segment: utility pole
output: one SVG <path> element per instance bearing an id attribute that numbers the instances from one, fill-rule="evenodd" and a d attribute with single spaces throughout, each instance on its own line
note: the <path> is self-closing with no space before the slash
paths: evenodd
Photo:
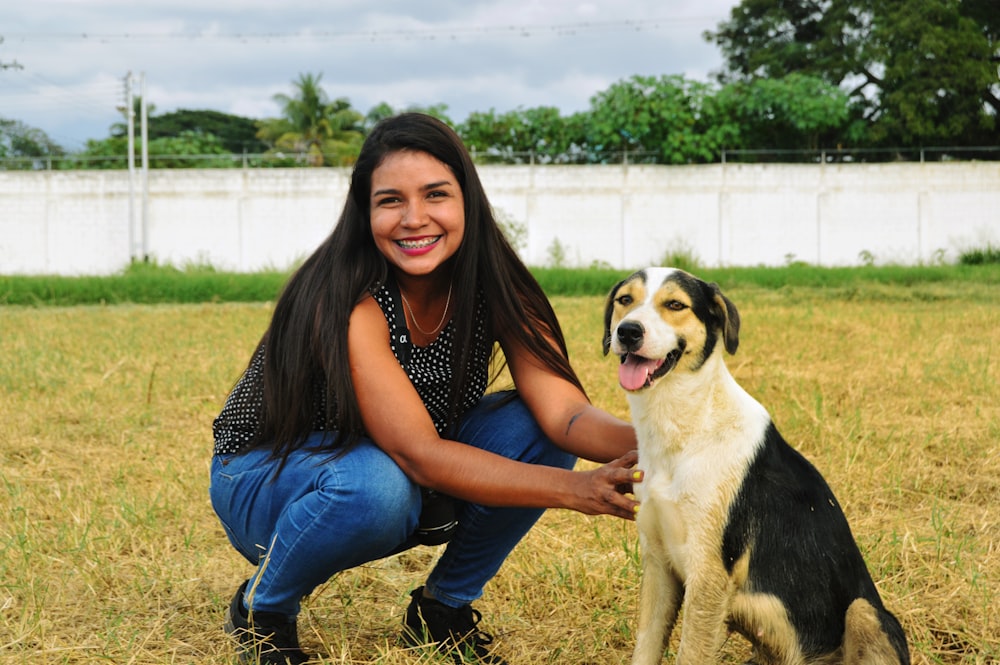
<path id="1" fill-rule="evenodd" d="M 129 235 L 129 249 L 131 261 L 135 262 L 138 254 L 137 245 L 137 236 L 135 208 L 135 187 L 134 183 L 135 171 L 134 138 L 134 118 L 133 79 L 131 71 L 125 76 L 125 93 L 126 97 L 125 110 L 127 125 L 127 153 L 128 175 L 128 213 Z"/>
<path id="2" fill-rule="evenodd" d="M 144 71 L 140 75 L 140 116 L 141 138 L 142 204 L 142 235 L 141 244 L 143 261 L 149 261 L 148 233 L 149 229 L 149 193 L 148 138 L 148 123 L 146 81 Z"/>
<path id="3" fill-rule="evenodd" d="M 136 219 L 135 186 L 136 173 L 135 152 L 135 97 L 134 93 L 135 77 L 129 71 L 124 79 L 126 100 L 124 110 L 127 121 L 128 196 L 129 252 L 132 261 L 149 259 L 148 237 L 148 149 L 147 110 L 145 79 L 144 72 L 139 75 L 140 90 L 141 174 L 142 201 L 140 221 Z"/>

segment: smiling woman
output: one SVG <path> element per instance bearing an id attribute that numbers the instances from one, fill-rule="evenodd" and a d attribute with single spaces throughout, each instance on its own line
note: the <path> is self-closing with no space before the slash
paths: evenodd
<path id="1" fill-rule="evenodd" d="M 449 262 L 463 242 L 465 226 L 463 195 L 455 177 L 447 166 L 424 152 L 401 151 L 387 156 L 372 176 L 371 227 L 376 247 L 394 268 L 408 322 L 415 327 L 419 335 L 417 339 L 425 344 L 432 342 L 448 317 L 455 275 L 437 270 Z M 429 332 L 419 325 L 418 318 L 428 321 L 437 319 L 439 323 Z M 421 290 L 428 297 L 414 298 Z"/>
<path id="2" fill-rule="evenodd" d="M 404 618 L 402 641 L 417 646 L 431 643 L 460 662 L 502 663 L 471 605 L 545 508 L 567 508 L 587 514 L 634 518 L 635 438 L 631 425 L 591 405 L 570 363 L 560 325 L 540 286 L 515 254 L 497 224 L 470 157 L 454 130 L 430 116 L 410 113 L 382 121 L 367 138 L 353 172 L 347 200 L 335 230 L 291 278 L 276 305 L 271 324 L 214 424 L 215 446 L 211 474 L 211 502 L 234 548 L 257 568 L 232 597 L 225 624 L 247 662 L 301 663 L 309 659 L 298 643 L 296 620 L 302 598 L 337 573 L 421 544 L 449 543 L 423 586 L 414 590 Z M 485 394 L 501 365 L 493 359 L 500 349 L 516 391 Z M 578 457 L 604 465 L 584 471 L 572 471 Z"/>

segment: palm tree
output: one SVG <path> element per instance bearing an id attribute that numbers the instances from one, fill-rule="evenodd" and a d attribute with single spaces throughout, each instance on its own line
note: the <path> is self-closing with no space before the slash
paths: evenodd
<path id="1" fill-rule="evenodd" d="M 331 102 L 320 84 L 321 74 L 301 74 L 293 84 L 298 93 L 291 96 L 281 93 L 274 95 L 274 100 L 281 106 L 282 117 L 260 121 L 257 137 L 273 146 L 271 153 L 291 153 L 302 157 L 311 166 L 332 165 L 346 165 L 352 163 L 358 154 L 363 139 L 362 128 L 363 116 L 352 108 L 348 99 L 339 98 Z"/>

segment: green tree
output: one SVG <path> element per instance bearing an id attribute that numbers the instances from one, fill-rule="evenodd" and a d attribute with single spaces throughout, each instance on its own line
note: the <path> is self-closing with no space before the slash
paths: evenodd
<path id="1" fill-rule="evenodd" d="M 635 76 L 618 82 L 592 98 L 588 119 L 587 144 L 596 161 L 617 161 L 623 152 L 637 153 L 636 158 L 649 160 L 644 153 L 652 155 L 654 161 L 671 164 L 715 161 L 724 147 L 732 145 L 738 138 L 738 128 L 729 119 L 719 114 L 725 109 L 711 100 L 715 90 L 708 84 L 687 80 L 680 76 Z"/>
<path id="2" fill-rule="evenodd" d="M 869 132 L 861 140 L 874 145 L 890 146 L 996 144 L 1000 106 L 997 94 L 1000 53 L 1000 3 L 992 0 L 762 0 L 743 0 L 717 30 L 704 36 L 719 45 L 726 60 L 726 71 L 719 77 L 724 81 L 750 81 L 763 78 L 782 78 L 793 72 L 810 75 L 842 88 L 850 98 L 854 117 Z M 843 139 L 854 142 L 863 136 L 855 122 Z"/>
<path id="3" fill-rule="evenodd" d="M 369 110 L 364 119 L 363 130 L 366 135 L 379 121 L 406 112 L 415 112 L 430 115 L 452 126 L 454 125 L 448 114 L 448 108 L 446 104 L 439 104 L 427 106 L 417 105 L 410 105 L 403 109 L 397 109 L 385 102 L 381 102 Z"/>
<path id="4" fill-rule="evenodd" d="M 17 170 L 30 170 L 44 168 L 53 158 L 57 159 L 65 155 L 65 150 L 54 141 L 42 130 L 31 127 L 20 121 L 10 119 L 0 118 L 0 159 L 9 160 L 0 164 L 0 169 Z"/>
<path id="5" fill-rule="evenodd" d="M 148 148 L 150 168 L 221 168 L 242 166 L 242 161 L 234 159 L 234 154 L 216 135 L 190 130 L 183 130 L 174 136 L 161 136 L 150 140 Z"/>
<path id="6" fill-rule="evenodd" d="M 822 148 L 837 143 L 838 138 L 846 134 L 849 121 L 849 102 L 847 94 L 837 87 L 816 77 L 798 73 L 792 73 L 780 79 L 760 78 L 729 83 L 720 90 L 713 101 L 720 107 L 718 116 L 730 118 L 738 129 L 738 137 L 728 148 L 796 150 Z"/>
<path id="7" fill-rule="evenodd" d="M 744 0 L 731 11 L 730 20 L 720 23 L 716 32 L 705 32 L 705 38 L 719 45 L 728 68 L 719 75 L 722 82 L 758 78 L 781 78 L 792 72 L 810 73 L 837 85 L 852 77 L 856 87 L 851 93 L 860 93 L 868 84 L 879 79 L 867 66 L 874 60 L 869 48 L 872 17 L 867 8 L 872 3 L 865 0 L 779 0 Z"/>
<path id="8" fill-rule="evenodd" d="M 233 154 L 215 135 L 191 131 L 182 131 L 176 136 L 163 136 L 150 140 L 147 150 L 150 168 L 214 168 L 237 167 L 242 165 L 242 160 L 235 160 Z M 78 165 L 83 168 L 96 169 L 125 169 L 128 165 L 128 138 L 120 136 L 112 136 L 101 140 L 88 140 L 85 149 L 76 155 Z M 135 148 L 136 167 L 140 165 L 141 146 L 136 141 Z"/>
<path id="9" fill-rule="evenodd" d="M 478 157 L 485 157 L 492 161 L 507 162 L 516 162 L 523 146 L 515 147 L 516 135 L 515 123 L 512 113 L 499 113 L 492 108 L 487 111 L 476 111 L 469 114 L 464 122 L 460 124 L 457 130 L 467 147 Z"/>
<path id="10" fill-rule="evenodd" d="M 564 118 L 556 107 L 536 107 L 499 113 L 492 109 L 485 112 L 473 112 L 457 129 L 466 145 L 478 155 L 494 161 L 510 163 L 526 163 L 533 160 L 543 163 L 563 162 L 570 161 L 586 142 L 583 125 L 578 114 Z"/>
<path id="11" fill-rule="evenodd" d="M 281 105 L 282 117 L 259 121 L 258 137 L 273 147 L 268 152 L 274 154 L 292 154 L 311 166 L 334 165 L 347 165 L 353 162 L 359 152 L 363 137 L 362 115 L 353 109 L 346 97 L 330 101 L 326 93 L 320 86 L 322 75 L 302 74 L 293 84 L 296 91 L 295 95 L 276 94 L 273 99 Z"/>
<path id="12" fill-rule="evenodd" d="M 121 136 L 111 136 L 105 139 L 90 139 L 86 141 L 85 148 L 76 154 L 76 164 L 79 168 L 88 169 L 127 169 L 128 141 L 127 137 Z"/>
<path id="13" fill-rule="evenodd" d="M 240 154 L 245 152 L 253 154 L 264 152 L 269 147 L 256 136 L 258 130 L 255 119 L 209 110 L 193 110 L 179 109 L 175 111 L 149 117 L 148 136 L 151 142 L 163 138 L 180 137 L 185 131 L 204 136 L 216 136 L 220 144 L 229 152 Z"/>
<path id="14" fill-rule="evenodd" d="M 377 123 L 384 119 L 391 118 L 398 114 L 398 111 L 385 102 L 382 102 L 371 108 L 365 116 L 363 123 L 363 129 L 366 136 Z"/>
<path id="15" fill-rule="evenodd" d="M 972 18 L 961 13 L 961 4 L 952 0 L 922 0 L 918 2 L 885 2 L 876 32 L 885 71 L 882 77 L 879 116 L 872 130 L 875 142 L 896 142 L 903 145 L 961 145 L 995 143 L 1000 137 L 996 120 L 1000 106 L 992 88 L 1000 83 L 995 57 L 1000 42 L 990 42 L 987 32 Z M 1000 13 L 1000 3 L 995 3 L 994 14 Z"/>

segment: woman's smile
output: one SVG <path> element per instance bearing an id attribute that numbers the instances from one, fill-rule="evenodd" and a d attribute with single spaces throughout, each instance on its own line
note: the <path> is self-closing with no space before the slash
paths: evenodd
<path id="1" fill-rule="evenodd" d="M 410 256 L 416 256 L 421 255 L 431 250 L 443 236 L 441 235 L 436 235 L 432 236 L 424 236 L 422 237 L 399 239 L 395 241 L 404 253 Z"/>

